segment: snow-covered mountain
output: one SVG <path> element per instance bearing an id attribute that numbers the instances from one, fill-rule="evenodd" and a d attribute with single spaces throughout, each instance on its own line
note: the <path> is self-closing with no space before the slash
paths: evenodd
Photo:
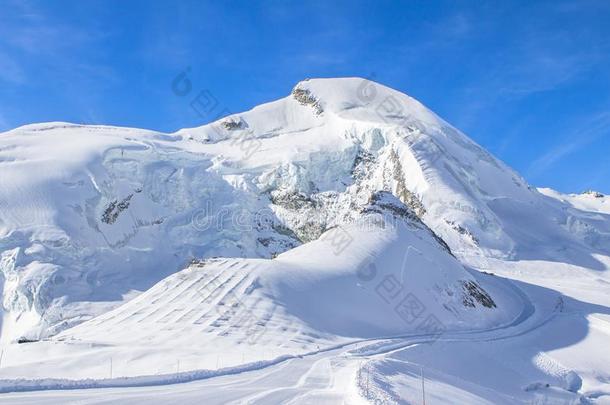
<path id="1" fill-rule="evenodd" d="M 610 256 L 610 212 L 604 195 L 569 196 L 529 186 L 522 177 L 414 99 L 382 85 L 360 78 L 306 80 L 297 84 L 289 96 L 207 125 L 167 134 L 129 128 L 51 123 L 30 125 L 0 134 L 0 288 L 2 296 L 1 342 L 46 340 L 19 348 L 23 363 L 15 360 L 9 376 L 72 378 L 84 375 L 99 377 L 99 365 L 109 354 L 122 360 L 122 376 L 150 374 L 150 364 L 157 364 L 162 372 L 178 358 L 190 358 L 182 368 L 196 370 L 213 368 L 215 350 L 231 352 L 247 343 L 258 355 L 255 361 L 271 361 L 278 356 L 300 355 L 360 340 L 412 334 L 457 333 L 502 329 L 521 322 L 533 305 L 511 284 L 472 268 L 505 275 L 522 263 L 547 263 L 540 272 L 549 276 L 553 262 L 561 269 L 582 268 L 605 274 Z M 234 368 L 245 362 L 242 354 L 224 362 Z M 31 365 L 26 373 L 16 372 L 25 362 Z M 67 355 L 79 366 L 64 362 Z M 51 352 L 51 360 L 37 360 Z"/>

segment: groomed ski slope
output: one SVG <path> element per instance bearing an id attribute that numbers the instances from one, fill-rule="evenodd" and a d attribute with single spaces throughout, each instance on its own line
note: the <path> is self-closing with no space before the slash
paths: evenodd
<path id="1" fill-rule="evenodd" d="M 82 401 L 89 403 L 164 403 L 177 400 L 184 403 L 268 404 L 337 403 L 355 404 L 374 403 L 421 403 L 421 372 L 424 371 L 427 403 L 509 404 L 522 403 L 581 403 L 582 396 L 569 391 L 580 388 L 582 374 L 576 374 L 570 367 L 578 364 L 598 367 L 608 361 L 608 355 L 595 346 L 606 340 L 610 331 L 607 327 L 598 330 L 599 324 L 578 344 L 580 350 L 598 350 L 581 358 L 558 347 L 568 341 L 579 342 L 584 325 L 579 313 L 588 306 L 567 298 L 556 291 L 520 282 L 512 282 L 522 299 L 523 311 L 510 323 L 488 331 L 452 333 L 359 341 L 339 348 L 286 359 L 276 363 L 222 370 L 208 375 L 187 373 L 129 380 L 80 381 L 71 388 L 91 388 L 83 390 L 57 391 L 58 383 L 70 388 L 69 381 L 38 381 L 55 390 L 5 394 L 0 399 L 12 403 L 66 403 Z M 603 390 L 590 393 L 590 400 L 604 404 Z M 503 278 L 488 276 L 495 283 L 507 287 L 512 283 Z M 40 385 L 29 388 L 35 390 L 46 388 Z M 96 386 L 116 387 L 98 390 Z"/>
<path id="2" fill-rule="evenodd" d="M 488 276 L 492 283 L 518 291 L 524 310 L 510 323 L 486 332 L 468 332 L 362 341 L 332 350 L 286 359 L 274 364 L 261 364 L 220 370 L 216 373 L 203 374 L 185 373 L 145 379 L 125 380 L 80 381 L 75 387 L 115 386 L 115 388 L 56 391 L 57 384 L 69 384 L 65 381 L 46 382 L 55 390 L 4 394 L 0 398 L 3 403 L 67 403 L 84 401 L 91 403 L 163 403 L 170 401 L 192 404 L 204 402 L 213 404 L 324 403 L 421 403 L 421 371 L 424 370 L 427 403 L 502 404 L 529 403 L 607 403 L 609 393 L 607 380 L 609 356 L 604 348 L 610 334 L 607 286 L 588 278 L 569 276 L 579 269 L 570 269 L 548 284 L 562 285 L 559 289 L 540 286 L 547 272 L 553 271 L 553 266 L 529 263 L 503 265 L 499 262 L 493 262 L 494 269 L 512 274 L 519 273 L 521 278 L 535 280 L 536 284 Z M 588 302 L 573 297 L 584 295 L 590 297 Z M 43 389 L 43 380 L 30 389 Z M 130 388 L 123 385 L 145 385 Z M 203 380 L 180 383 L 198 378 Z M 568 389 L 580 391 L 576 395 Z M 598 305 L 589 301 L 604 302 Z"/>

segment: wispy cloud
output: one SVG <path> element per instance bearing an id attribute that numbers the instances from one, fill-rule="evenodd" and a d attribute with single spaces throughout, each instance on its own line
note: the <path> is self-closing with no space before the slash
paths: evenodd
<path id="1" fill-rule="evenodd" d="M 0 132 L 3 132 L 13 127 L 11 125 L 9 122 L 6 118 L 4 114 L 1 111 L 0 113 Z"/>
<path id="2" fill-rule="evenodd" d="M 568 44 L 570 40 L 563 34 L 559 34 L 550 39 L 534 41 L 511 51 L 511 55 L 500 59 L 503 63 L 499 64 L 490 79 L 488 84 L 492 84 L 498 90 L 498 94 L 509 97 L 518 98 L 541 92 L 552 90 L 584 76 L 592 68 L 607 57 L 608 46 L 601 46 L 585 50 L 577 49 L 577 45 L 565 46 L 558 48 L 551 45 L 559 43 Z M 536 37 L 532 33 L 531 37 Z"/>
<path id="3" fill-rule="evenodd" d="M 467 51 L 468 57 L 462 63 L 470 68 L 464 68 L 463 84 L 455 95 L 456 100 L 450 115 L 456 117 L 454 122 L 465 129 L 480 126 L 480 121 L 488 119 L 487 115 L 494 112 L 497 106 L 509 103 L 520 103 L 533 96 L 566 88 L 590 77 L 590 73 L 603 70 L 610 60 L 610 41 L 606 36 L 600 34 L 598 27 L 580 27 L 576 30 L 570 25 L 565 26 L 562 22 L 569 21 L 571 25 L 584 10 L 577 8 L 568 13 L 565 7 L 571 7 L 573 2 L 562 2 L 551 5 L 526 7 L 521 10 L 501 6 L 486 18 L 473 22 L 464 17 L 463 35 L 467 35 L 467 43 L 488 44 L 486 38 L 497 38 L 495 46 L 479 53 L 475 47 Z M 501 22 L 519 20 L 521 24 L 505 24 Z M 455 45 L 459 49 L 463 45 L 458 41 Z M 497 23 L 490 25 L 489 20 Z"/>
<path id="4" fill-rule="evenodd" d="M 543 173 L 551 168 L 560 161 L 575 152 L 591 144 L 600 138 L 605 135 L 610 135 L 610 112 L 603 112 L 594 115 L 583 122 L 575 129 L 561 137 L 561 141 L 557 145 L 541 156 L 533 161 L 528 170 L 529 175 L 534 176 Z"/>
<path id="5" fill-rule="evenodd" d="M 50 20 L 44 19 L 39 17 L 33 21 L 29 19 L 22 19 L 22 24 L 15 24 L 10 33 L 4 32 L 5 40 L 7 43 L 23 52 L 35 55 L 52 55 L 58 52 L 68 52 L 76 47 L 81 47 L 97 39 L 96 35 L 90 31 L 85 31 L 76 27 L 63 24 L 57 24 Z"/>
<path id="6" fill-rule="evenodd" d="M 0 49 L 0 79 L 8 83 L 13 84 L 22 84 L 25 80 L 25 74 L 22 69 L 19 63 L 16 61 L 8 54 L 4 52 Z"/>
<path id="7" fill-rule="evenodd" d="M 45 70 L 52 72 L 55 78 L 67 77 L 83 68 L 88 69 L 88 73 L 103 72 L 103 79 L 108 77 L 108 68 L 99 63 L 83 62 L 82 53 L 95 48 L 96 42 L 102 40 L 106 34 L 101 30 L 89 25 L 81 26 L 61 20 L 45 12 L 39 7 L 28 1 L 11 2 L 11 7 L 6 6 L 6 13 L 0 20 L 0 79 L 13 84 L 28 84 L 28 79 L 41 70 Z"/>
<path id="8" fill-rule="evenodd" d="M 607 181 L 610 176 L 610 163 L 606 162 L 602 162 L 599 166 L 591 176 L 584 179 L 584 184 L 582 184 L 582 190 L 588 190 L 592 189 L 601 192 L 606 195 L 610 195 L 610 187 Z"/>

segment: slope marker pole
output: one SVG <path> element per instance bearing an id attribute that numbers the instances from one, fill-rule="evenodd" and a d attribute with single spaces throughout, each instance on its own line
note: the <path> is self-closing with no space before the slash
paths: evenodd
<path id="1" fill-rule="evenodd" d="M 421 375 L 422 393 L 422 404 L 424 405 L 426 404 L 425 395 L 424 375 L 424 371 L 422 366 L 421 368 Z"/>

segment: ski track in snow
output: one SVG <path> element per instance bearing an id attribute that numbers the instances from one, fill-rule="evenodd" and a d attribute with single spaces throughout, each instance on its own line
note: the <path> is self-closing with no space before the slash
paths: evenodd
<path id="1" fill-rule="evenodd" d="M 515 320 L 506 325 L 483 331 L 446 333 L 442 336 L 434 335 L 421 335 L 363 340 L 332 348 L 299 356 L 288 356 L 270 361 L 215 371 L 203 370 L 171 375 L 79 381 L 61 380 L 55 381 L 51 379 L 14 382 L 12 387 L 5 382 L 0 387 L 1 392 L 79 389 L 88 389 L 84 395 L 94 404 L 96 396 L 102 402 L 107 402 L 108 390 L 97 392 L 99 388 L 125 389 L 131 387 L 149 387 L 191 382 L 199 380 L 210 380 L 192 383 L 188 390 L 196 390 L 192 384 L 201 384 L 197 388 L 201 393 L 192 395 L 202 401 L 212 401 L 217 393 L 208 398 L 204 392 L 208 384 L 225 393 L 224 403 L 306 403 L 301 401 L 339 401 L 345 398 L 353 383 L 362 362 L 399 351 L 411 345 L 439 342 L 466 341 L 470 342 L 509 339 L 531 332 L 549 322 L 558 310 L 557 306 L 533 325 L 528 325 L 528 321 L 534 320 L 535 307 L 528 297 L 510 282 L 505 281 L 523 299 L 523 310 Z M 44 403 L 46 396 L 50 400 L 76 400 L 77 394 L 63 393 L 29 397 L 25 394 L 21 396 L 3 396 L 7 400 L 26 404 L 29 398 L 36 398 Z M 271 380 L 272 376 L 287 372 L 291 375 L 271 384 L 274 388 L 262 389 L 256 387 L 244 388 L 245 381 Z M 136 400 L 139 396 L 147 397 L 149 393 L 141 392 L 121 391 L 121 397 Z M 351 378 L 344 379 L 342 387 L 336 387 L 333 382 L 343 374 L 349 374 Z M 235 382 L 219 383 L 215 382 L 235 374 Z M 171 388 L 172 396 L 182 389 Z M 231 396 L 239 394 L 239 399 L 230 400 Z"/>

